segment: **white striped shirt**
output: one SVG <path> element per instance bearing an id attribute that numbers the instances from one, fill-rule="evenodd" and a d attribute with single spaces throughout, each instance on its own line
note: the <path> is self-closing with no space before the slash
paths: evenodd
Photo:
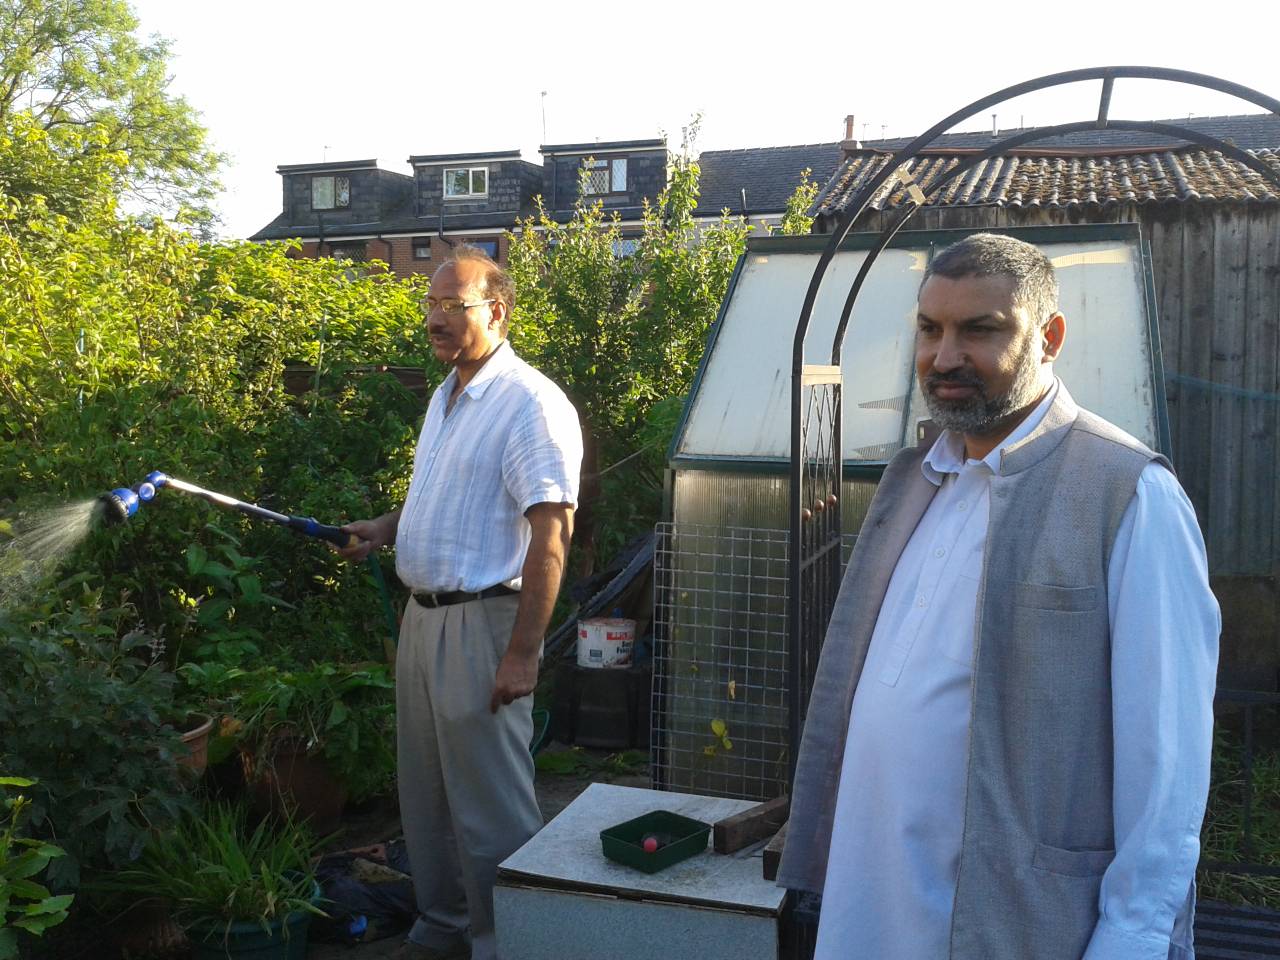
<path id="1" fill-rule="evenodd" d="M 446 409 L 458 375 L 453 370 L 432 396 L 416 448 L 413 475 L 397 529 L 397 574 L 412 591 L 477 591 L 502 583 L 518 589 L 531 534 L 525 511 L 542 502 L 576 504 L 583 444 L 576 411 L 558 386 L 517 356 L 505 340 L 461 392 L 450 411 Z"/>

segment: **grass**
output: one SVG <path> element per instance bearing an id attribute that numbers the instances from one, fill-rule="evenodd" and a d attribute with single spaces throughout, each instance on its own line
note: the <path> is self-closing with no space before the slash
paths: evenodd
<path id="1" fill-rule="evenodd" d="M 1252 849 L 1245 851 L 1244 814 L 1245 778 L 1243 768 L 1243 738 L 1238 717 L 1221 716 L 1215 736 L 1208 806 L 1202 833 L 1202 861 L 1214 860 L 1230 863 L 1252 863 L 1280 867 L 1280 734 L 1273 711 L 1258 711 L 1259 722 L 1265 718 L 1271 725 L 1255 727 L 1251 807 Z M 1280 909 L 1280 878 L 1208 871 L 1202 868 L 1197 877 L 1200 897 L 1228 902 Z"/>
<path id="2" fill-rule="evenodd" d="M 598 775 L 619 776 L 641 773 L 646 769 L 648 758 L 645 752 L 637 750 L 627 750 L 601 757 L 587 752 L 580 747 L 575 746 L 568 749 L 541 752 L 535 759 L 536 769 L 542 773 L 566 776 L 594 776 Z"/>
<path id="3" fill-rule="evenodd" d="M 199 813 L 187 813 L 175 824 L 154 834 L 137 863 L 112 875 L 101 884 L 101 888 L 170 904 L 174 919 L 185 928 L 204 924 L 227 926 L 238 921 L 255 921 L 266 929 L 271 922 L 299 911 L 321 913 L 312 903 L 316 881 L 311 862 L 318 845 L 305 824 L 267 819 L 252 825 L 243 806 L 212 802 Z"/>

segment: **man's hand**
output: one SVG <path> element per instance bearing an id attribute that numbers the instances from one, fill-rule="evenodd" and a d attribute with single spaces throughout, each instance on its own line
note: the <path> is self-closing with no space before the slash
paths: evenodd
<path id="1" fill-rule="evenodd" d="M 490 706 L 491 713 L 496 713 L 499 707 L 531 693 L 536 685 L 541 647 L 559 589 L 572 532 L 573 508 L 570 504 L 542 503 L 530 507 L 526 514 L 531 530 L 530 544 L 522 570 L 522 585 L 516 618 L 509 645 L 498 666 Z"/>
<path id="2" fill-rule="evenodd" d="M 517 699 L 532 693 L 536 686 L 538 674 L 538 654 L 536 649 L 532 657 L 519 654 L 509 648 L 498 665 L 490 705 L 490 713 L 496 713 L 500 705 L 509 705 Z"/>
<path id="3" fill-rule="evenodd" d="M 340 556 L 354 562 L 362 561 L 372 552 L 394 543 L 400 515 L 400 509 L 375 519 L 355 521 L 340 527 L 342 531 L 352 534 L 359 538 L 359 542 L 345 547 L 335 547 Z"/>

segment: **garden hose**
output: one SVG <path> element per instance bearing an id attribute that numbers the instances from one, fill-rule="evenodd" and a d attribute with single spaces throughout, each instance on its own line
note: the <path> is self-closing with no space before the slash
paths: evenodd
<path id="1" fill-rule="evenodd" d="M 372 578 L 377 586 L 390 635 L 390 644 L 386 649 L 389 659 L 393 664 L 398 641 L 399 627 L 387 586 L 380 565 L 374 552 L 371 551 L 366 559 Z"/>

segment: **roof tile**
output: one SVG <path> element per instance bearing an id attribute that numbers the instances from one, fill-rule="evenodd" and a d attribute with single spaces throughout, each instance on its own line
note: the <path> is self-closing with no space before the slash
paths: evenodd
<path id="1" fill-rule="evenodd" d="M 1257 172 L 1217 152 L 1192 147 L 1135 154 L 1085 156 L 1003 155 L 982 162 L 935 194 L 936 183 L 973 153 L 932 151 L 907 163 L 914 179 L 929 197 L 930 207 L 989 205 L 1051 209 L 1104 206 L 1122 203 L 1203 202 L 1280 202 L 1280 190 Z M 862 187 L 891 161 L 892 155 L 872 150 L 851 150 L 820 197 L 817 212 L 832 215 L 844 209 Z M 895 178 L 878 189 L 872 205 L 876 210 L 901 206 L 908 193 Z M 1280 173 L 1280 150 L 1259 149 L 1249 151 Z"/>

